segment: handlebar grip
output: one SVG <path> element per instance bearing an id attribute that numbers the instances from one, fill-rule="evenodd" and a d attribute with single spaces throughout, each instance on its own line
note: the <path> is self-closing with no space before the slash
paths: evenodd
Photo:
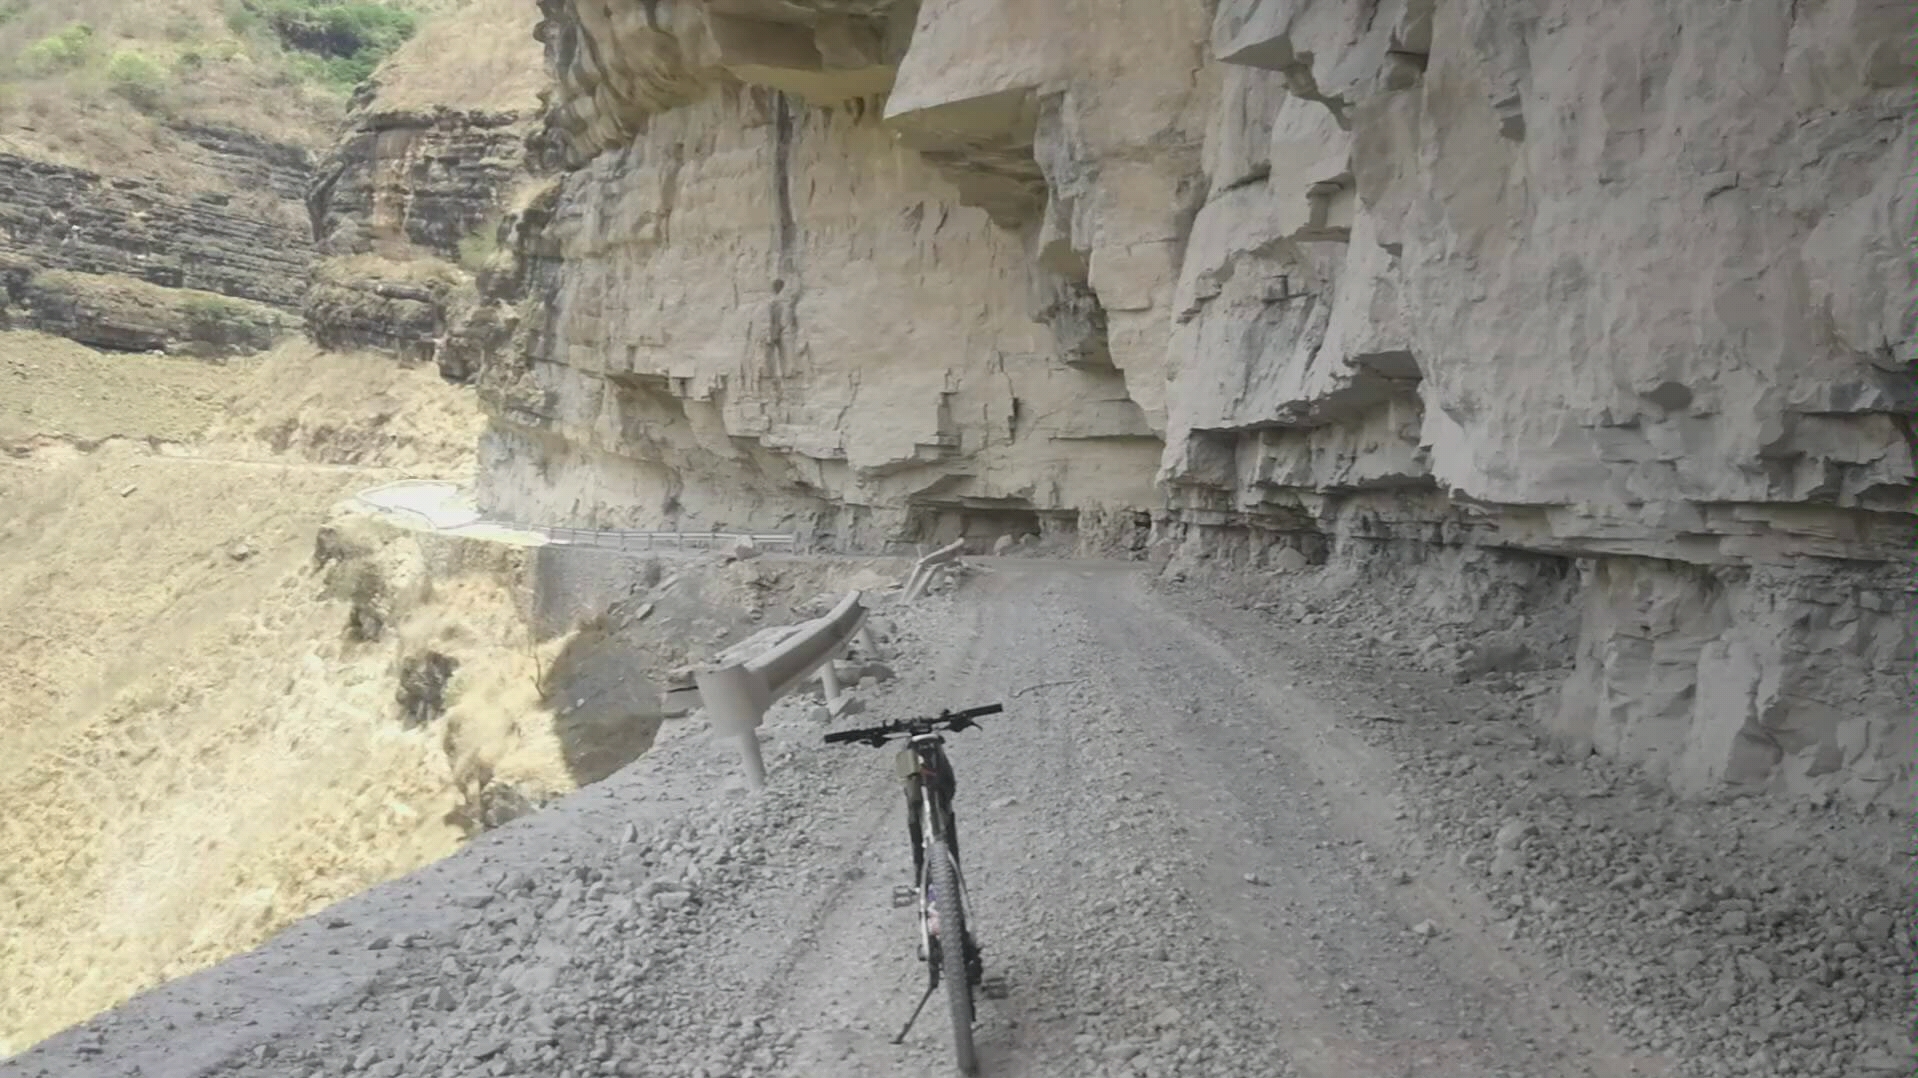
<path id="1" fill-rule="evenodd" d="M 856 741 L 865 736 L 870 736 L 871 730 L 848 730 L 828 733 L 824 736 L 825 743 L 842 743 Z"/>
<path id="2" fill-rule="evenodd" d="M 969 709 L 953 714 L 949 718 L 958 719 L 970 719 L 1002 713 L 1004 709 L 1002 704 L 995 703 Z"/>

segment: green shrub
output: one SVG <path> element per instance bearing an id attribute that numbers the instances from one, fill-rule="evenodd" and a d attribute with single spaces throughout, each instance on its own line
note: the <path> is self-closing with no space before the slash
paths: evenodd
<path id="1" fill-rule="evenodd" d="M 458 245 L 460 265 L 475 273 L 484 268 L 498 249 L 497 235 L 499 223 L 495 220 L 483 224 L 461 240 Z"/>
<path id="2" fill-rule="evenodd" d="M 177 308 L 190 320 L 196 322 L 217 322 L 237 319 L 247 314 L 249 309 L 243 304 L 224 296 L 213 294 L 194 294 L 184 297 Z"/>
<path id="3" fill-rule="evenodd" d="M 92 27 L 84 23 L 74 23 L 58 32 L 41 39 L 28 47 L 23 55 L 24 63 L 28 71 L 35 74 L 47 74 L 58 70 L 80 66 L 86 60 L 94 37 Z"/>
<path id="4" fill-rule="evenodd" d="M 384 59 L 414 34 L 417 24 L 416 15 L 395 5 L 359 0 L 242 0 L 244 12 L 271 30 L 282 46 L 291 52 L 296 67 L 304 76 L 344 89 L 366 80 Z M 229 25 L 233 25 L 236 17 L 229 14 Z"/>
<path id="5" fill-rule="evenodd" d="M 230 32 L 237 37 L 247 37 L 262 26 L 262 17 L 242 0 L 228 0 L 226 7 L 225 22 Z"/>
<path id="6" fill-rule="evenodd" d="M 106 76 L 110 90 L 142 109 L 153 109 L 162 102 L 168 82 L 167 73 L 161 65 L 140 51 L 128 48 L 117 50 L 111 57 L 106 68 Z"/>

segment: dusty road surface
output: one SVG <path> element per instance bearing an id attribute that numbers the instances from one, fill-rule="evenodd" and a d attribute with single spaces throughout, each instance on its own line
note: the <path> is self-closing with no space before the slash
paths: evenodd
<path id="1" fill-rule="evenodd" d="M 1159 1075 L 1472 1078 L 1660 1074 L 1670 1067 L 1606 1033 L 1603 1019 L 1523 947 L 1489 935 L 1494 918 L 1448 860 L 1427 851 L 1397 800 L 1391 764 L 1354 736 L 1293 675 L 1283 655 L 1218 638 L 1148 590 L 1132 566 L 1002 561 L 962 590 L 897 614 L 899 679 L 863 693 L 870 710 L 839 725 L 1000 700 L 1007 713 L 948 741 L 957 772 L 960 833 L 988 970 L 1007 978 L 1009 998 L 982 1002 L 977 1036 L 985 1074 L 1007 1076 Z M 777 709 L 764 730 L 771 787 L 760 796 L 739 789 L 732 749 L 688 725 L 668 727 L 653 754 L 558 806 L 488 834 L 454 857 L 342 904 L 246 956 L 162 989 L 0 1066 L 5 1075 L 434 1075 L 889 1076 L 953 1074 L 944 1006 L 935 999 L 903 1047 L 888 1044 L 921 988 L 910 911 L 890 907 L 891 887 L 909 880 L 902 812 L 887 750 L 821 745 L 822 728 L 798 703 Z"/>

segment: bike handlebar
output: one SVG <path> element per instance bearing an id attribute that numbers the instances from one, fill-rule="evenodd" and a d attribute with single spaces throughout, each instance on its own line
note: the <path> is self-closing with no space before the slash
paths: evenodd
<path id="1" fill-rule="evenodd" d="M 984 716 L 1003 713 L 1003 704 L 991 704 L 964 710 L 959 712 L 943 711 L 937 716 L 899 720 L 875 726 L 824 734 L 825 743 L 841 743 L 862 742 L 875 747 L 881 746 L 888 740 L 899 735 L 925 732 L 940 726 L 954 732 L 975 726 L 974 720 Z"/>

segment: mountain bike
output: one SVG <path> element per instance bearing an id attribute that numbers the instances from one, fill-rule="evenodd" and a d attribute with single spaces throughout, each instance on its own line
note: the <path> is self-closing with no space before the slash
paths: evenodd
<path id="1" fill-rule="evenodd" d="M 993 704 L 957 712 L 942 711 L 938 716 L 900 720 L 871 727 L 828 733 L 826 743 L 862 743 L 876 748 L 902 736 L 908 743 L 895 757 L 897 775 L 904 784 L 915 886 L 894 888 L 893 906 L 917 906 L 919 930 L 918 958 L 928 967 L 927 989 L 892 1044 L 901 1044 L 928 1000 L 943 982 L 948 996 L 958 1068 L 966 1076 L 978 1073 L 972 1032 L 975 988 L 989 998 L 1001 998 L 1005 990 L 1002 980 L 984 977 L 981 951 L 966 920 L 967 897 L 952 806 L 956 780 L 939 731 L 956 732 L 977 726 L 975 719 L 1003 712 L 1003 705 Z"/>

